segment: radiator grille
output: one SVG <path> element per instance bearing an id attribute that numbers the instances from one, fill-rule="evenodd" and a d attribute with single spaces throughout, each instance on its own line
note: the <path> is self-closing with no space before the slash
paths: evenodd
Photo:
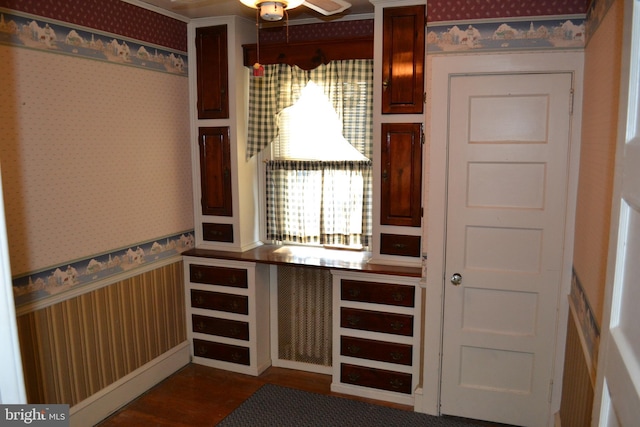
<path id="1" fill-rule="evenodd" d="M 323 269 L 292 266 L 278 266 L 278 349 L 279 359 L 331 367 L 332 343 L 332 280 L 331 273 L 327 270 Z"/>

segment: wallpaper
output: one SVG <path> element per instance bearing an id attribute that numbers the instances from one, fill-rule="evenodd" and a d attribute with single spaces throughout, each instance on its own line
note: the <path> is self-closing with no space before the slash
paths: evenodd
<path id="1" fill-rule="evenodd" d="M 188 79 L 182 76 L 33 50 L 0 45 L 0 81 L 4 82 L 0 96 L 0 152 L 12 273 L 14 277 L 59 266 L 64 271 L 71 262 L 156 238 L 193 229 L 190 152 L 189 146 Z"/>
<path id="2" fill-rule="evenodd" d="M 0 0 L 0 7 L 7 8 L 107 32 L 167 47 L 181 51 L 187 51 L 187 23 L 117 0 L 86 0 L 64 1 L 22 0 Z"/>
<path id="3" fill-rule="evenodd" d="M 585 14 L 587 9 L 587 0 L 539 0 L 535 1 L 525 0 L 427 0 L 427 18 L 429 22 L 487 19 L 513 17 L 563 15 Z"/>

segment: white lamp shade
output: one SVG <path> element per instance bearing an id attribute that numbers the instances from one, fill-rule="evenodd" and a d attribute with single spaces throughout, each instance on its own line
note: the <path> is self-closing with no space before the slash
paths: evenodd
<path id="1" fill-rule="evenodd" d="M 241 3 L 249 7 L 256 9 L 260 7 L 264 3 L 279 3 L 283 9 L 292 9 L 301 5 L 305 0 L 279 0 L 275 1 L 261 0 L 240 0 Z"/>

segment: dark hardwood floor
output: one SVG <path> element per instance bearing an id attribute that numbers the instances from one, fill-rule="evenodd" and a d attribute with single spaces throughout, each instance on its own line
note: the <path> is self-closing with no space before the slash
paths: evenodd
<path id="1" fill-rule="evenodd" d="M 269 383 L 321 394 L 339 396 L 409 411 L 413 410 L 412 406 L 385 402 L 330 392 L 331 376 L 287 369 L 271 367 L 258 377 L 234 373 L 194 364 L 189 364 L 99 424 L 98 427 L 137 426 L 180 426 L 197 427 L 214 426 L 234 410 L 264 384 Z M 483 426 L 497 426 L 497 424 L 478 422 Z"/>
<path id="2" fill-rule="evenodd" d="M 414 410 L 411 406 L 383 402 L 330 392 L 331 376 L 281 368 L 270 368 L 258 377 L 233 373 L 199 365 L 190 364 L 165 380 L 116 413 L 99 424 L 100 427 L 131 426 L 187 426 L 191 427 L 214 426 L 235 409 L 264 384 L 269 383 L 317 393 L 346 397 L 375 403 L 404 410 Z"/>

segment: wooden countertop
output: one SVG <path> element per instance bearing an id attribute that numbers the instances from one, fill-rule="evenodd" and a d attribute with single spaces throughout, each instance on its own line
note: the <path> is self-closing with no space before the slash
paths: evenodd
<path id="1" fill-rule="evenodd" d="M 370 252 L 366 252 L 312 247 L 296 246 L 263 245 L 243 252 L 231 252 L 196 248 L 185 251 L 181 255 L 188 256 L 237 261 L 243 261 L 279 265 L 301 265 L 309 267 L 344 270 L 382 274 L 415 277 L 421 277 L 423 270 L 419 267 L 400 266 L 377 264 L 369 262 L 371 256 Z"/>

